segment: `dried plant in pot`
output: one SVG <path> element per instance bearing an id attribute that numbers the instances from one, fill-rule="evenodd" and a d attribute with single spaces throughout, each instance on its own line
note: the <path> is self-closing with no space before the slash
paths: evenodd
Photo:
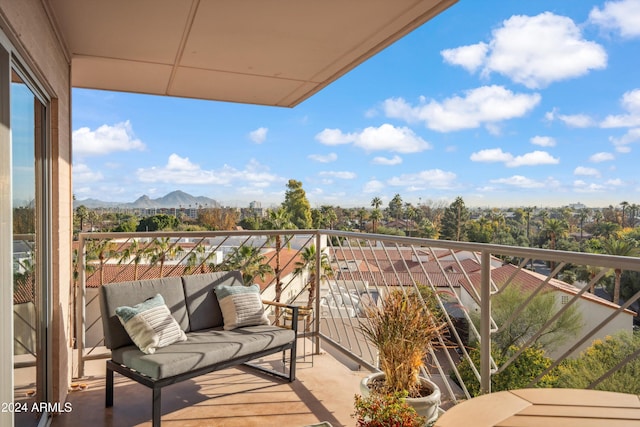
<path id="1" fill-rule="evenodd" d="M 440 401 L 440 391 L 435 383 L 420 375 L 421 369 L 426 366 L 430 351 L 437 341 L 438 336 L 444 332 L 446 324 L 438 307 L 435 293 L 428 289 L 420 293 L 403 290 L 392 291 L 383 301 L 381 306 L 370 306 L 366 308 L 366 318 L 361 320 L 360 329 L 368 341 L 377 347 L 378 351 L 380 373 L 371 374 L 361 382 L 361 392 L 365 397 L 371 393 L 394 394 L 407 392 L 406 401 L 415 408 L 418 413 L 426 418 L 428 424 L 437 418 Z"/>

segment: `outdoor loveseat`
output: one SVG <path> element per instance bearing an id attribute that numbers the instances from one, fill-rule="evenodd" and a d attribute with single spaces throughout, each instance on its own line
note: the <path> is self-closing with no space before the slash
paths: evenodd
<path id="1" fill-rule="evenodd" d="M 291 381 L 295 379 L 298 307 L 263 301 L 291 309 L 291 328 L 271 326 L 263 310 L 257 285 L 250 287 L 244 286 L 240 272 L 231 271 L 179 277 L 168 277 L 103 285 L 100 290 L 100 301 L 105 344 L 111 351 L 111 360 L 106 361 L 106 407 L 113 407 L 114 371 L 152 389 L 152 423 L 154 427 L 161 426 L 161 389 L 165 386 L 239 364 L 245 364 L 259 370 Z M 283 371 L 247 364 L 252 360 L 282 351 Z M 285 357 L 288 349 L 288 364 Z"/>

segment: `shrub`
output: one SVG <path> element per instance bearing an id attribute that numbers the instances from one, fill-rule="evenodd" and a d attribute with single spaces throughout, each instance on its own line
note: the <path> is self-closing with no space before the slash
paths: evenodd
<path id="1" fill-rule="evenodd" d="M 392 394 L 376 393 L 372 393 L 367 397 L 363 397 L 359 395 L 355 395 L 355 413 L 351 416 L 356 418 L 356 427 L 419 427 L 424 425 L 426 421 L 424 417 L 419 416 L 413 407 L 406 403 L 407 391 Z"/>
<path id="2" fill-rule="evenodd" d="M 583 351 L 578 358 L 564 361 L 559 367 L 558 387 L 577 388 L 585 389 L 627 357 L 640 348 L 640 333 L 631 334 L 631 332 L 623 331 L 602 340 L 595 340 L 590 347 Z M 635 394 L 640 394 L 640 358 L 636 356 L 608 378 L 596 385 L 594 389 Z"/>
<path id="3" fill-rule="evenodd" d="M 529 347 L 524 350 L 508 367 L 499 373 L 492 376 L 491 381 L 491 392 L 529 387 L 529 384 L 551 365 L 552 361 L 545 354 L 544 349 Z M 463 382 L 472 397 L 480 395 L 480 384 L 466 358 L 457 366 Z M 519 348 L 511 346 L 505 354 L 494 347 L 492 351 L 492 355 L 498 367 L 502 366 Z M 534 387 L 553 387 L 557 379 L 553 371 L 541 379 Z M 480 371 L 480 349 L 472 349 L 470 355 L 477 370 Z M 451 377 L 456 381 L 455 376 L 452 372 Z"/>

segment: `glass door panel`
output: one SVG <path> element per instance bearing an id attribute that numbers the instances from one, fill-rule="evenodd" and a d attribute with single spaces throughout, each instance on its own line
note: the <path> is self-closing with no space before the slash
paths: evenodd
<path id="1" fill-rule="evenodd" d="M 12 166 L 11 170 L 13 229 L 13 265 L 14 379 L 15 427 L 37 426 L 45 418 L 40 410 L 40 402 L 48 402 L 46 366 L 47 359 L 46 336 L 47 307 L 46 309 L 47 286 L 42 279 L 42 258 L 38 251 L 42 220 L 39 213 L 41 208 L 38 184 L 42 179 L 38 165 L 42 159 L 44 106 L 28 87 L 18 73 L 13 70 L 11 78 L 11 102 L 10 106 Z"/>

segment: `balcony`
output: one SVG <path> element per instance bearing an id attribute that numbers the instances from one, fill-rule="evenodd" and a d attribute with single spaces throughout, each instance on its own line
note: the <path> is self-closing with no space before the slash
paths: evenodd
<path id="1" fill-rule="evenodd" d="M 163 276 L 190 274 L 233 268 L 251 275 L 256 263 L 271 266 L 263 276 L 255 275 L 251 280 L 260 284 L 265 299 L 275 299 L 275 281 L 282 283 L 281 301 L 311 307 L 301 325 L 298 381 L 288 384 L 233 368 L 170 387 L 165 394 L 162 422 L 166 425 L 305 425 L 327 420 L 335 425 L 353 425 L 353 395 L 358 392 L 359 380 L 377 367 L 377 351 L 363 338 L 358 325 L 366 321 L 361 306 L 378 301 L 392 289 L 417 290 L 424 286 L 435 292 L 449 328 L 431 355 L 427 374 L 441 386 L 444 410 L 477 394 L 490 393 L 501 373 L 509 371 L 529 349 L 544 349 L 549 364 L 517 387 L 548 387 L 547 377 L 597 341 L 625 330 L 632 335 L 640 291 L 617 304 L 599 295 L 601 279 L 623 271 L 640 272 L 640 259 L 538 249 L 388 236 L 326 230 L 123 233 L 85 233 L 80 236 L 77 251 L 78 279 L 75 286 L 76 355 L 73 366 L 77 389 L 68 394 L 73 410 L 55 417 L 53 426 L 85 424 L 104 425 L 146 425 L 151 421 L 150 390 L 117 375 L 114 408 L 104 409 L 104 360 L 108 355 L 103 346 L 96 288 L 106 283 Z M 550 384 L 555 387 L 611 389 L 638 358 L 640 348 L 634 348 L 614 365 L 576 383 Z M 543 305 L 551 308 L 546 318 L 514 337 L 506 333 L 519 327 L 542 298 L 547 298 Z M 511 291 L 523 296 L 507 313 L 501 312 L 501 296 Z M 491 346 L 501 344 L 506 336 L 513 338 L 513 349 L 497 358 Z M 561 280 L 568 271 L 584 272 L 572 285 Z M 560 321 L 573 322 L 562 335 L 555 334 Z M 242 247 L 251 247 L 252 258 L 238 256 Z M 314 265 L 323 265 L 320 274 L 315 274 Z M 466 363 L 466 375 L 461 367 Z"/>

